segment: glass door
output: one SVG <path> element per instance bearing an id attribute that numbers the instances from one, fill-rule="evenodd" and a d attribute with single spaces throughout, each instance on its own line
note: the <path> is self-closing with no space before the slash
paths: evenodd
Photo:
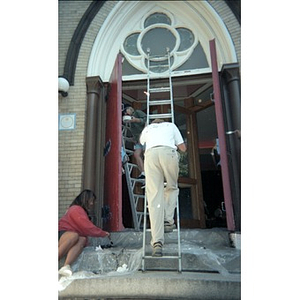
<path id="1" fill-rule="evenodd" d="M 201 174 L 198 150 L 198 137 L 196 119 L 195 113 L 181 106 L 175 106 L 175 122 L 184 138 L 187 145 L 187 152 L 180 155 L 179 187 L 180 189 L 179 196 L 180 216 L 182 228 L 205 228 L 205 215 L 204 211 L 203 198 Z"/>

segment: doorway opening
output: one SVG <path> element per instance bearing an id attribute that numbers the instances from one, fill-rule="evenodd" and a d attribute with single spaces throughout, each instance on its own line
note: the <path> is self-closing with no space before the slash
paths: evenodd
<path id="1" fill-rule="evenodd" d="M 179 185 L 180 191 L 179 196 L 181 228 L 201 228 L 226 227 L 226 215 L 223 196 L 222 180 L 219 162 L 217 142 L 217 128 L 215 115 L 214 102 L 212 98 L 213 86 L 211 74 L 200 75 L 180 76 L 172 78 L 174 101 L 175 122 L 182 134 L 188 146 L 188 152 L 181 156 L 180 163 Z M 122 100 L 123 104 L 129 104 L 135 108 L 146 112 L 146 95 L 147 85 L 146 80 L 138 80 L 134 81 L 122 81 Z M 132 222 L 132 216 L 130 212 L 130 205 L 126 183 L 122 182 L 123 190 L 122 194 L 123 200 L 123 222 L 126 228 L 133 227 Z M 162 86 L 167 79 L 156 79 L 155 84 Z"/>
<path id="2" fill-rule="evenodd" d="M 206 222 L 206 228 L 221 227 L 227 227 L 226 218 L 226 212 L 224 202 L 221 167 L 220 160 L 220 155 L 218 143 L 217 130 L 215 115 L 215 110 L 214 106 L 211 106 L 197 113 L 197 117 L 199 132 L 199 152 L 201 171 L 204 204 L 205 208 Z"/>

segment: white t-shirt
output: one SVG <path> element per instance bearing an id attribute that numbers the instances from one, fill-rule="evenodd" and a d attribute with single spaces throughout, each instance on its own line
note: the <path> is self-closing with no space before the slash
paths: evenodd
<path id="1" fill-rule="evenodd" d="M 161 123 L 153 123 L 144 128 L 141 134 L 140 138 L 140 142 L 143 146 L 145 143 L 145 151 L 151 148 L 158 146 L 167 146 L 177 150 L 177 145 L 181 144 L 184 142 L 181 134 L 179 130 L 175 124 L 168 122 Z"/>

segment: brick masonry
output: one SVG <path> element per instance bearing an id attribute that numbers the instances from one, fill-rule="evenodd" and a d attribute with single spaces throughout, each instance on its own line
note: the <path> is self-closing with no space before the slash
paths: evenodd
<path id="1" fill-rule="evenodd" d="M 74 82 L 74 86 L 70 87 L 67 97 L 58 96 L 59 106 L 59 113 L 76 113 L 76 126 L 75 130 L 59 131 L 58 142 L 59 151 L 58 170 L 58 188 L 58 206 L 59 218 L 63 215 L 67 208 L 82 188 L 83 155 L 84 145 L 85 120 L 86 108 L 86 80 L 87 68 L 90 55 L 96 36 L 109 13 L 118 1 L 106 1 L 92 22 L 83 40 L 78 57 Z M 71 39 L 78 24 L 84 13 L 92 1 L 58 1 L 58 12 L 59 32 L 58 37 L 59 41 L 58 74 L 63 74 L 65 60 Z M 220 16 L 223 20 L 233 39 L 239 62 L 241 57 L 240 30 L 240 26 L 238 22 L 227 5 L 222 1 L 208 1 Z"/>

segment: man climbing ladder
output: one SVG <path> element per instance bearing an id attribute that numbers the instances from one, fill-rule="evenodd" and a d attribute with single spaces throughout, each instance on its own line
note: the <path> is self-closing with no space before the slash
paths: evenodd
<path id="1" fill-rule="evenodd" d="M 161 119 L 156 119 L 143 130 L 140 139 L 141 144 L 146 144 L 145 155 L 145 161 L 144 163 L 146 179 L 146 193 L 147 197 L 151 228 L 151 233 L 152 237 L 151 244 L 153 248 L 152 256 L 157 257 L 162 256 L 162 248 L 164 241 L 164 232 L 169 232 L 175 229 L 174 220 L 174 213 L 177 203 L 179 191 L 178 185 L 179 163 L 177 148 L 182 152 L 186 152 L 186 146 L 178 129 L 175 124 L 169 122 L 165 122 Z M 166 187 L 164 187 L 164 179 L 166 182 Z"/>
<path id="2" fill-rule="evenodd" d="M 177 207 L 178 256 L 164 256 L 163 258 L 178 258 L 178 271 L 181 272 L 180 230 L 178 197 L 179 191 L 178 186 L 179 164 L 179 159 L 177 149 L 183 152 L 187 150 L 181 134 L 174 122 L 173 98 L 169 49 L 167 49 L 167 56 L 163 57 L 150 57 L 150 49 L 148 49 L 148 68 L 147 91 L 147 125 L 142 132 L 140 138 L 140 142 L 145 148 L 145 157 L 144 166 L 146 178 L 146 189 L 144 207 L 143 250 L 142 270 L 145 271 L 145 258 L 150 258 L 145 253 L 146 225 L 147 202 L 150 218 L 151 232 L 152 257 L 163 257 L 162 249 L 164 242 L 164 232 L 172 232 L 176 227 L 174 223 L 174 212 Z M 150 85 L 151 70 L 151 62 L 154 62 L 154 68 L 159 67 L 156 62 L 163 61 L 168 60 L 169 86 L 152 88 Z M 150 113 L 150 106 L 169 106 L 169 113 L 153 114 Z M 169 99 L 162 99 L 159 97 L 152 97 L 152 93 L 165 95 L 165 91 L 169 92 Z M 165 122 L 165 118 L 171 120 L 171 122 Z M 154 122 L 150 123 L 154 118 Z"/>

